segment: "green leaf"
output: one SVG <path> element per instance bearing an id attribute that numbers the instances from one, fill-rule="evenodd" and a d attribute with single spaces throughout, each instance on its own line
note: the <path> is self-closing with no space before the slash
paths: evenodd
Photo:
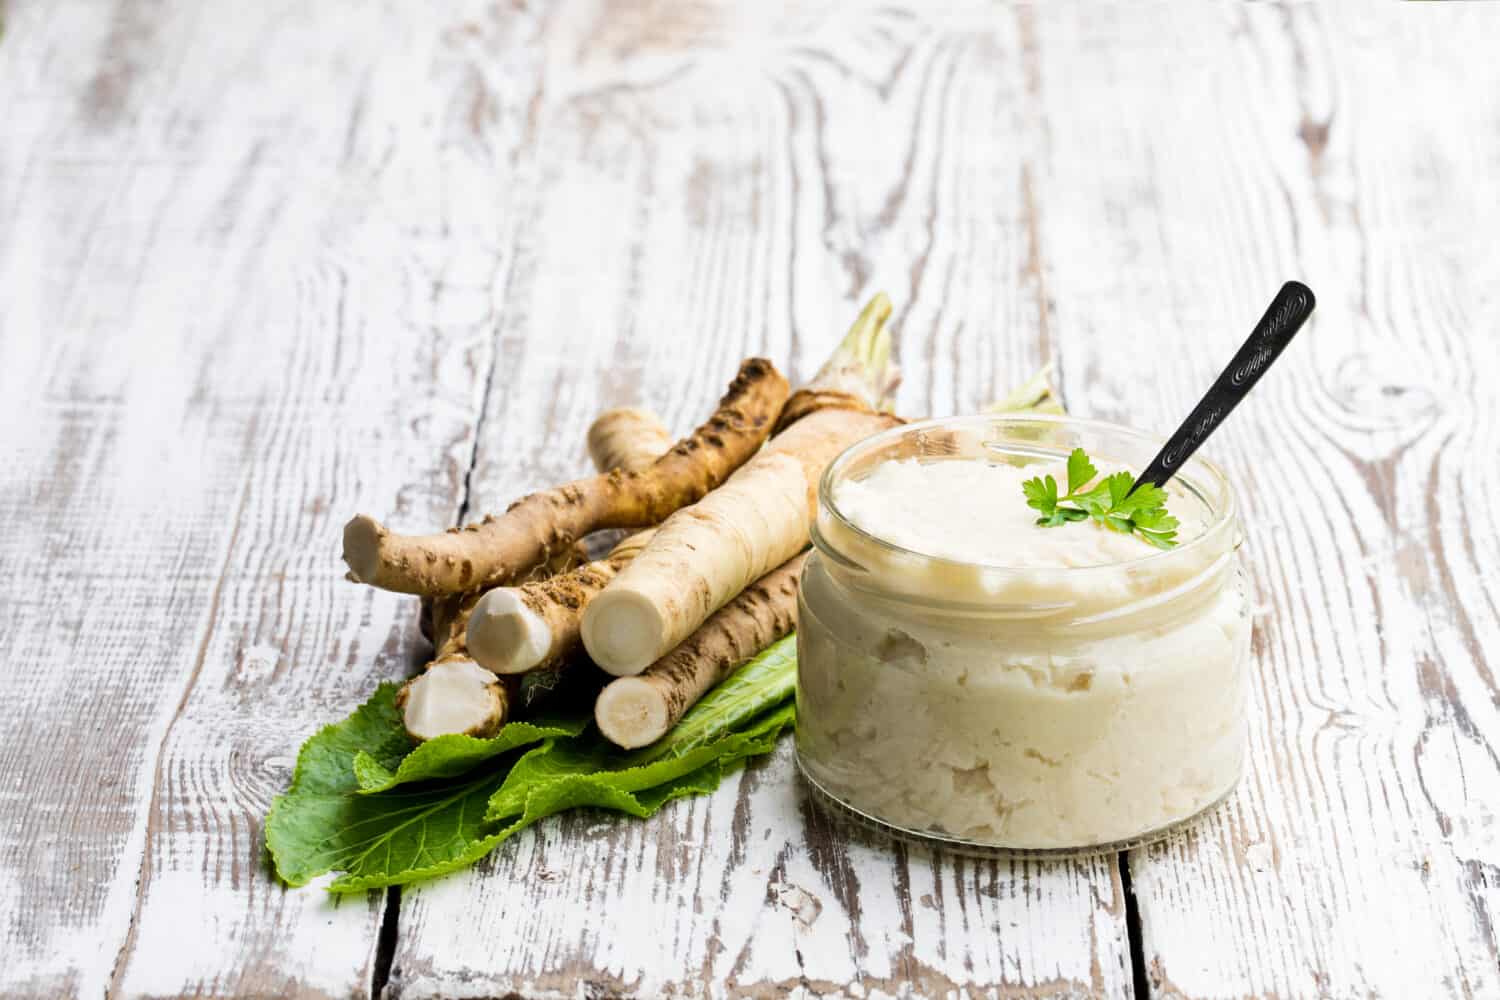
<path id="1" fill-rule="evenodd" d="M 1180 526 L 1178 520 L 1167 512 L 1165 508 L 1159 507 L 1152 509 L 1132 512 L 1131 518 L 1139 529 L 1152 530 L 1166 531 L 1174 529 Z"/>
<path id="2" fill-rule="evenodd" d="M 1021 484 L 1028 505 L 1040 512 L 1035 524 L 1045 527 L 1054 527 L 1091 518 L 1110 530 L 1128 534 L 1135 533 L 1159 549 L 1175 547 L 1178 521 L 1165 510 L 1167 494 L 1163 488 L 1147 483 L 1132 491 L 1134 477 L 1127 471 L 1114 472 L 1090 488 L 1084 488 L 1099 473 L 1082 448 L 1074 448 L 1066 461 L 1068 493 L 1059 500 L 1053 476 L 1035 477 Z"/>
<path id="3" fill-rule="evenodd" d="M 1127 497 L 1122 497 L 1115 505 L 1117 509 L 1124 513 L 1132 514 L 1140 512 L 1163 509 L 1167 498 L 1167 492 L 1162 488 L 1150 483 L 1144 483 Z"/>
<path id="4" fill-rule="evenodd" d="M 1167 532 L 1161 533 L 1148 531 L 1138 532 L 1144 540 L 1156 547 L 1162 549 L 1171 549 L 1177 544 L 1175 540 L 1176 532 Z"/>
<path id="5" fill-rule="evenodd" d="M 360 795 L 353 760 L 361 752 L 376 762 L 391 762 L 398 746 L 404 752 L 411 744 L 396 705 L 397 684 L 384 684 L 346 720 L 325 727 L 302 746 L 288 791 L 274 802 L 266 819 L 266 844 L 279 877 L 297 887 L 329 871 L 428 870 L 461 859 L 472 840 L 472 826 L 484 815 L 484 803 L 504 778 L 502 772 L 488 771 L 469 781 L 427 787 L 420 792 L 390 792 L 385 795 Z"/>
<path id="6" fill-rule="evenodd" d="M 522 746 L 537 743 L 549 737 L 578 735 L 588 725 L 588 715 L 575 712 L 572 717 L 558 715 L 526 722 L 513 722 L 506 725 L 493 737 L 483 739 L 460 734 L 444 735 L 417 745 L 401 758 L 394 770 L 370 753 L 361 750 L 355 754 L 352 764 L 360 794 L 371 794 L 384 791 L 401 784 L 451 777 L 468 772 L 483 762 Z"/>
<path id="7" fill-rule="evenodd" d="M 592 729 L 579 738 L 547 742 L 529 752 L 514 766 L 505 782 L 490 799 L 486 817 L 494 821 L 538 812 L 539 806 L 545 816 L 558 810 L 549 804 L 559 800 L 571 805 L 590 805 L 613 808 L 643 817 L 653 811 L 651 791 L 692 776 L 736 763 L 773 748 L 776 737 L 795 720 L 795 706 L 788 700 L 740 730 L 680 752 L 653 757 L 649 748 L 629 754 L 620 751 Z"/>
<path id="8" fill-rule="evenodd" d="M 771 748 L 758 749 L 769 726 L 770 739 L 792 720 L 791 698 L 795 687 L 796 659 L 795 636 L 787 636 L 751 660 L 702 698 L 665 737 L 650 746 L 629 752 L 618 749 L 592 730 L 573 740 L 552 740 L 523 756 L 489 804 L 488 817 L 498 820 L 524 811 L 527 799 L 541 787 L 557 781 L 599 783 L 622 792 L 633 792 L 674 780 L 715 760 L 734 759 Z"/>
<path id="9" fill-rule="evenodd" d="M 292 885 L 302 885 L 311 877 L 334 870 L 343 873 L 328 886 L 334 892 L 348 892 L 411 881 L 456 871 L 488 853 L 503 839 L 484 819 L 485 803 L 504 780 L 506 768 L 490 767 L 458 780 L 369 795 L 352 795 L 314 801 L 305 796 L 291 796 L 290 808 L 281 815 L 295 816 L 296 833 L 281 838 L 280 850 L 273 848 L 279 874 Z M 268 820 L 268 841 L 272 831 Z"/>
<path id="10" fill-rule="evenodd" d="M 557 730 L 578 734 L 546 736 L 540 745 L 520 758 L 496 749 L 509 727 L 482 748 L 453 744 L 416 765 L 394 701 L 398 685 L 385 684 L 346 720 L 324 728 L 303 745 L 289 790 L 274 802 L 266 822 L 267 846 L 279 876 L 294 886 L 329 872 L 341 872 L 328 888 L 337 892 L 352 892 L 440 875 L 471 864 L 528 824 L 566 808 L 589 804 L 645 817 L 675 797 L 708 792 L 750 755 L 767 752 L 794 719 L 795 639 L 787 638 L 748 663 L 707 696 L 660 742 L 631 754 L 617 749 L 587 726 L 591 712 L 511 724 L 518 735 Z M 451 773 L 463 761 L 474 768 L 457 777 Z M 377 791 L 372 786 L 394 777 L 398 783 Z M 488 819 L 492 799 L 503 805 Z"/>
<path id="11" fill-rule="evenodd" d="M 1070 452 L 1067 462 L 1068 495 L 1075 494 L 1085 486 L 1098 474 L 1083 448 L 1079 447 Z"/>
<path id="12" fill-rule="evenodd" d="M 1105 479 L 1103 483 L 1108 496 L 1110 509 L 1118 511 L 1126 500 L 1135 479 L 1128 471 L 1121 471 L 1112 474 Z"/>
<path id="13" fill-rule="evenodd" d="M 1093 518 L 1102 518 L 1109 509 L 1109 499 L 1107 493 L 1107 484 L 1102 484 L 1097 490 L 1081 496 L 1075 502 Z"/>
<path id="14" fill-rule="evenodd" d="M 1027 500 L 1027 505 L 1039 511 L 1045 518 L 1051 516 L 1057 508 L 1058 500 L 1058 490 L 1056 481 L 1052 475 L 1034 478 L 1023 482 L 1022 488 Z"/>
<path id="15" fill-rule="evenodd" d="M 607 780 L 581 775 L 539 785 L 526 798 L 522 811 L 504 826 L 485 821 L 476 822 L 480 794 L 495 792 L 495 781 L 483 777 L 463 783 L 430 813 L 427 821 L 438 827 L 439 836 L 451 831 L 453 836 L 440 845 L 448 854 L 428 852 L 416 856 L 422 866 L 392 871 L 393 866 L 365 865 L 338 878 L 328 887 L 334 892 L 355 892 L 447 874 L 473 863 L 518 832 L 540 820 L 571 808 L 592 807 L 611 809 L 639 818 L 651 816 L 672 799 L 712 792 L 750 756 L 771 750 L 778 735 L 792 720 L 795 709 L 789 702 L 756 727 L 755 734 L 737 734 L 724 740 L 726 753 L 698 768 L 668 777 L 662 783 L 633 792 Z M 409 833 L 403 840 L 414 840 Z"/>

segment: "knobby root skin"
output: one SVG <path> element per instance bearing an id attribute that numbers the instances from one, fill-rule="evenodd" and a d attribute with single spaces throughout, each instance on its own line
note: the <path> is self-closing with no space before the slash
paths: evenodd
<path id="1" fill-rule="evenodd" d="M 758 580 L 709 618 L 690 637 L 638 675 L 618 678 L 603 687 L 595 703 L 595 721 L 602 735 L 617 745 L 630 750 L 651 744 L 666 734 L 703 695 L 746 661 L 796 628 L 798 583 L 807 554 L 800 554 Z"/>
<path id="2" fill-rule="evenodd" d="M 369 515 L 357 515 L 344 528 L 344 557 L 355 580 L 386 589 L 415 594 L 457 594 L 512 582 L 594 530 L 644 527 L 657 524 L 678 509 L 700 500 L 761 448 L 789 394 L 786 379 L 765 358 L 745 360 L 712 418 L 642 471 L 617 470 L 523 497 L 504 514 L 437 535 L 410 536 L 393 533 Z"/>
<path id="3" fill-rule="evenodd" d="M 647 411 L 631 407 L 609 409 L 600 414 L 589 427 L 587 434 L 588 451 L 596 470 L 603 473 L 618 469 L 628 472 L 644 470 L 671 448 L 673 442 L 669 431 L 655 415 Z"/>
<path id="4" fill-rule="evenodd" d="M 408 681 L 398 694 L 397 704 L 409 735 L 418 743 L 446 733 L 461 733 L 482 738 L 494 735 L 507 720 L 513 709 L 525 700 L 512 681 L 494 676 L 494 672 L 471 656 L 469 645 L 484 596 L 473 590 L 465 594 L 422 598 L 420 620 L 421 633 L 435 644 L 434 658 L 422 674 Z M 641 411 L 614 411 L 618 416 L 603 422 L 610 427 L 611 466 L 633 471 L 650 465 L 672 445 L 660 423 Z M 589 565 L 581 545 L 573 545 L 533 571 L 539 578 L 560 573 L 554 580 L 587 575 Z M 614 568 L 631 558 L 650 536 L 649 530 L 622 541 L 607 560 L 601 560 L 612 578 Z M 562 659 L 556 658 L 552 683 L 560 679 Z M 517 590 L 523 593 L 543 585 L 539 583 L 527 583 Z M 638 436 L 634 444 L 623 437 L 627 432 Z M 551 588 L 568 592 L 566 583 Z M 573 646 L 577 645 L 576 613 Z"/>
<path id="5" fill-rule="evenodd" d="M 493 588 L 478 599 L 467 625 L 467 642 L 470 655 L 484 667 L 501 675 L 517 674 L 559 666 L 576 653 L 580 643 L 580 619 L 588 603 L 643 549 L 654 532 L 652 528 L 623 539 L 608 556 L 554 577 L 518 587 Z"/>
<path id="6" fill-rule="evenodd" d="M 557 574 L 566 572 L 590 561 L 590 555 L 584 542 L 579 541 L 551 555 L 545 562 L 533 567 L 524 574 L 525 580 L 535 580 L 544 579 Z"/>
<path id="7" fill-rule="evenodd" d="M 589 655 L 602 669 L 617 676 L 636 675 L 685 639 L 711 615 L 743 589 L 806 547 L 816 508 L 817 483 L 825 467 L 848 445 L 901 422 L 891 415 L 850 409 L 818 409 L 778 435 L 762 452 L 701 501 L 674 514 L 661 525 L 647 547 L 589 603 L 583 614 L 582 638 Z"/>

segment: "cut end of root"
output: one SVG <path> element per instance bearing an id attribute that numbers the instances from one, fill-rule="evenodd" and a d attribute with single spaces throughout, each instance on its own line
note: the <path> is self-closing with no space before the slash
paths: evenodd
<path id="1" fill-rule="evenodd" d="M 612 742 L 626 750 L 647 746 L 664 736 L 671 724 L 665 697 L 657 687 L 639 677 L 625 677 L 613 681 L 602 689 L 595 703 L 595 721 L 601 733 Z"/>
<path id="2" fill-rule="evenodd" d="M 350 520 L 344 528 L 343 545 L 343 557 L 350 570 L 349 577 L 357 582 L 371 583 L 377 575 L 380 563 L 380 545 L 387 532 L 381 523 L 366 514 L 359 514 Z"/>
<path id="3" fill-rule="evenodd" d="M 583 616 L 581 628 L 583 642 L 591 659 L 604 670 L 616 676 L 627 676 L 639 673 L 656 660 L 662 651 L 659 646 L 668 628 L 661 611 L 651 599 L 634 591 L 608 587 L 589 604 Z"/>
<path id="4" fill-rule="evenodd" d="M 485 594 L 474 607 L 467 628 L 467 646 L 469 653 L 480 665 L 498 674 L 515 674 L 527 672 L 539 665 L 548 654 L 551 643 L 551 631 L 546 621 L 523 602 L 518 592 L 510 588 L 498 588 Z"/>
<path id="5" fill-rule="evenodd" d="M 505 692 L 495 676 L 472 661 L 457 659 L 434 663 L 422 674 L 407 682 L 400 695 L 404 726 L 412 738 L 423 741 L 450 734 L 463 734 L 483 738 L 492 736 L 504 722 L 506 711 Z"/>

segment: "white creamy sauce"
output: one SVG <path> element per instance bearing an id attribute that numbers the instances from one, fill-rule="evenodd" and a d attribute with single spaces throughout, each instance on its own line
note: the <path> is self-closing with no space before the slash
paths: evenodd
<path id="1" fill-rule="evenodd" d="M 1063 849 L 1127 841 L 1193 815 L 1225 795 L 1239 776 L 1244 735 L 1243 690 L 1250 627 L 1230 544 L 1215 537 L 1155 560 L 1156 550 L 1140 539 L 1085 522 L 1043 529 L 1021 495 L 1021 481 L 1048 472 L 1063 480 L 1062 467 L 1018 466 L 972 459 L 886 461 L 861 480 L 839 483 L 833 500 L 844 516 L 860 530 L 908 550 L 985 567 L 954 568 L 829 531 L 833 546 L 853 553 L 864 574 L 814 559 L 804 579 L 800 639 L 798 750 L 811 778 L 849 805 L 895 826 L 976 842 L 1019 848 Z M 1168 505 L 1184 522 L 1184 540 L 1204 533 L 1209 511 L 1197 498 L 1178 492 Z"/>
<path id="2" fill-rule="evenodd" d="M 835 493 L 835 504 L 851 522 L 872 535 L 926 555 L 965 562 L 1034 569 L 1115 564 L 1153 554 L 1156 550 L 1139 538 L 1088 521 L 1047 528 L 1036 525 L 1038 512 L 1026 505 L 1021 483 L 1050 473 L 1058 483 L 1059 495 L 1066 494 L 1066 471 L 1062 463 L 1021 467 L 975 460 L 947 460 L 922 463 L 913 459 L 882 462 L 865 479 L 842 482 Z M 1179 493 L 1168 500 L 1169 510 L 1199 513 L 1188 498 Z M 1186 518 L 1182 539 L 1201 533 L 1201 522 L 1195 517 Z M 1101 468 L 1101 475 L 1117 471 L 1116 466 Z"/>

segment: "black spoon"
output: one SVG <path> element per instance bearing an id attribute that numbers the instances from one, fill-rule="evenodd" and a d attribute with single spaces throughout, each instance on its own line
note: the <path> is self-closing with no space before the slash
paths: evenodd
<path id="1" fill-rule="evenodd" d="M 1160 486 L 1170 479 L 1248 393 L 1284 350 L 1315 308 L 1315 295 L 1306 285 L 1290 280 L 1281 288 L 1247 340 L 1190 414 L 1132 485 L 1131 493 L 1145 482 Z"/>

